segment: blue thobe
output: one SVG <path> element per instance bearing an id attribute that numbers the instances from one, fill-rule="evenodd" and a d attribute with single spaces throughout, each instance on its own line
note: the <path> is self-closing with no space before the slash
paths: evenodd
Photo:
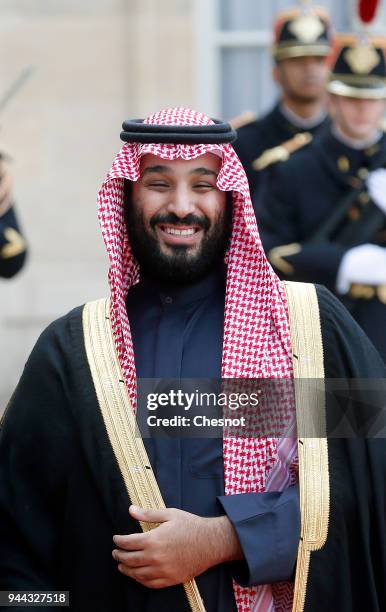
<path id="1" fill-rule="evenodd" d="M 245 586 L 292 579 L 300 533 L 300 516 L 298 487 L 290 487 L 282 493 L 259 493 L 224 496 L 224 482 L 222 438 L 188 439 L 144 438 L 145 445 L 166 505 L 184 510 L 201 516 L 212 517 L 227 514 L 235 528 L 244 554 L 244 561 L 217 565 L 196 578 L 207 612 L 236 612 L 236 606 L 233 594 L 232 578 Z M 133 339 L 137 377 L 142 378 L 210 378 L 219 379 L 221 375 L 225 289 L 225 274 L 219 270 L 188 286 L 166 286 L 149 279 L 143 280 L 128 292 L 127 307 Z"/>

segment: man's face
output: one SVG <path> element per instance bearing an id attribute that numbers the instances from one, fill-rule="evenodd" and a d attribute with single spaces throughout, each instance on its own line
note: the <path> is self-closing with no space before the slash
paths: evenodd
<path id="1" fill-rule="evenodd" d="M 276 81 L 282 88 L 288 97 L 298 101 L 315 101 L 324 96 L 328 70 L 325 57 L 307 56 L 308 57 L 287 58 L 278 62 L 274 68 L 274 77 Z"/>
<path id="2" fill-rule="evenodd" d="M 209 153 L 188 161 L 179 159 L 171 161 L 149 154 L 141 157 L 140 176 L 137 182 L 126 184 L 126 211 L 129 238 L 134 254 L 142 269 L 149 275 L 178 283 L 186 283 L 198 279 L 223 260 L 231 230 L 231 206 L 227 205 L 227 194 L 219 190 L 216 185 L 217 177 L 221 167 L 221 159 L 217 156 Z M 131 195 L 127 193 L 131 184 Z"/>
<path id="3" fill-rule="evenodd" d="M 358 140 L 364 140 L 371 137 L 379 126 L 385 111 L 386 103 L 384 100 L 379 100 L 352 98 L 341 96 L 330 95 L 330 112 L 333 120 L 341 131 L 350 138 Z"/>

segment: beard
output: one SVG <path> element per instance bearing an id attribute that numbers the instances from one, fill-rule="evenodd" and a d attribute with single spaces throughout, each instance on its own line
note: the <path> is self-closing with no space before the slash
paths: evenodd
<path id="1" fill-rule="evenodd" d="M 132 202 L 131 198 L 125 198 L 125 211 L 127 230 L 132 252 L 142 271 L 145 275 L 164 282 L 182 285 L 196 281 L 203 277 L 215 268 L 223 264 L 226 251 L 228 247 L 231 233 L 232 217 L 232 198 L 230 192 L 224 210 L 212 222 L 205 216 L 201 216 L 190 214 L 182 219 L 172 213 L 166 214 L 155 214 L 147 224 L 142 215 L 140 203 Z M 169 253 L 165 253 L 162 249 L 155 230 L 157 224 L 173 224 L 180 227 L 196 225 L 203 229 L 204 233 L 200 244 L 194 248 L 183 245 L 168 245 Z"/>

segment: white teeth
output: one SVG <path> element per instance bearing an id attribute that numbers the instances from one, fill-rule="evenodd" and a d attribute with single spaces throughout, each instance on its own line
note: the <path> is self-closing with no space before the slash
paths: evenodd
<path id="1" fill-rule="evenodd" d="M 184 229 L 178 230 L 180 229 L 171 228 L 167 227 L 164 231 L 169 234 L 175 235 L 188 236 L 193 235 L 195 232 L 194 228 Z"/>

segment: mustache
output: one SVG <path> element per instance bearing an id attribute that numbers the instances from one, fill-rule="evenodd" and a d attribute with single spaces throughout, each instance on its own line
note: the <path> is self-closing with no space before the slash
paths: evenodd
<path id="1" fill-rule="evenodd" d="M 195 225 L 205 230 L 208 230 L 210 226 L 210 222 L 208 218 L 204 216 L 198 216 L 193 214 L 189 214 L 185 217 L 181 219 L 172 213 L 168 214 L 159 214 L 154 215 L 150 220 L 150 226 L 154 229 L 157 224 L 169 224 L 182 227 Z"/>

